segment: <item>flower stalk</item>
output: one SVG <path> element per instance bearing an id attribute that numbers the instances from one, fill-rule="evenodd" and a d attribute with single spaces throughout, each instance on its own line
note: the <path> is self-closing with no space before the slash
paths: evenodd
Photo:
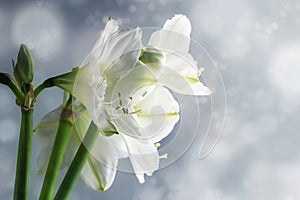
<path id="1" fill-rule="evenodd" d="M 22 109 L 21 111 L 22 115 L 21 123 L 21 127 L 19 139 L 18 156 L 17 161 L 17 165 L 15 181 L 14 192 L 14 200 L 27 200 L 28 198 L 28 193 L 30 174 L 30 167 L 32 143 L 32 139 L 33 113 L 33 109 L 26 110 Z"/>
<path id="2" fill-rule="evenodd" d="M 55 196 L 54 200 L 68 199 L 80 175 L 82 169 L 88 159 L 89 155 L 90 155 L 89 150 L 94 144 L 98 135 L 99 131 L 96 125 L 92 122 L 91 123 L 85 136 L 73 160 Z"/>
<path id="3" fill-rule="evenodd" d="M 46 88 L 56 86 L 70 93 L 72 93 L 72 91 L 75 79 L 79 69 L 78 67 L 74 67 L 71 72 L 66 72 L 68 73 L 63 74 L 53 77 L 49 78 L 46 80 L 35 89 L 34 94 L 34 100 L 36 100 L 37 96 Z"/>
<path id="4" fill-rule="evenodd" d="M 54 144 L 52 148 L 52 150 L 46 173 L 43 184 L 39 199 L 42 200 L 51 200 L 53 196 L 56 185 L 57 180 L 61 164 L 63 160 L 64 153 L 66 149 L 72 129 L 74 124 L 73 113 L 70 107 L 71 107 L 71 102 L 72 102 L 71 98 L 70 98 L 66 105 L 62 110 L 60 118 L 59 125 L 57 132 L 57 133 Z"/>

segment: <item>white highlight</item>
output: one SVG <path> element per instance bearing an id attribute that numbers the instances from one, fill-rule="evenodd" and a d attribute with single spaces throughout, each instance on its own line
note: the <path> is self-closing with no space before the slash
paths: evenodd
<path id="1" fill-rule="evenodd" d="M 300 42 L 295 42 L 292 44 L 281 47 L 274 53 L 269 67 L 267 72 L 269 77 L 270 82 L 274 88 L 274 91 L 278 92 L 280 100 L 283 100 L 284 107 L 288 107 L 293 110 L 299 106 L 300 90 L 300 81 L 299 77 L 300 71 Z"/>
<path id="2" fill-rule="evenodd" d="M 54 54 L 56 52 L 61 48 L 63 40 L 63 29 L 59 18 L 57 14 L 48 9 L 44 7 L 36 7 L 32 6 L 30 7 L 26 7 L 19 11 L 17 15 L 14 19 L 12 25 L 12 37 L 15 44 L 19 45 L 24 42 L 33 52 L 37 56 L 45 60 L 49 60 Z"/>

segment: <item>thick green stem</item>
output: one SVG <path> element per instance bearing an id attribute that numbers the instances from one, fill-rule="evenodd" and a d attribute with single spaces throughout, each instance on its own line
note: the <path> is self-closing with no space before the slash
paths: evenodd
<path id="1" fill-rule="evenodd" d="M 60 167 L 63 160 L 64 153 L 66 149 L 73 126 L 74 122 L 71 110 L 67 108 L 63 108 L 56 137 L 55 140 L 52 150 L 46 173 L 43 184 L 39 199 L 42 200 L 51 200 L 53 196 L 56 185 L 57 180 L 59 173 Z"/>
<path id="2" fill-rule="evenodd" d="M 87 132 L 69 168 L 58 190 L 54 199 L 57 200 L 64 200 L 68 199 L 75 184 L 80 175 L 82 169 L 89 156 L 89 150 L 94 144 L 99 132 L 95 124 L 92 122 L 89 127 Z"/>
<path id="3" fill-rule="evenodd" d="M 22 109 L 21 129 L 20 131 L 19 142 L 18 153 L 17 164 L 15 181 L 14 192 L 14 200 L 27 200 L 28 198 L 28 190 L 29 186 L 30 170 L 31 155 L 32 143 L 32 134 L 33 128 L 32 130 L 33 122 L 33 109 L 28 110 L 26 111 Z"/>

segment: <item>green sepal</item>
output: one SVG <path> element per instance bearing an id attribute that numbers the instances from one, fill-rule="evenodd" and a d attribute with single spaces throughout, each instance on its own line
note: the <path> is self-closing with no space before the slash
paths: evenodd
<path id="1" fill-rule="evenodd" d="M 56 86 L 62 89 L 71 94 L 72 94 L 74 83 L 76 79 L 77 74 L 80 69 L 79 67 L 76 67 L 71 70 L 73 71 L 57 76 L 47 79 L 44 83 L 46 89 L 48 87 Z"/>
<path id="2" fill-rule="evenodd" d="M 145 64 L 160 64 L 164 62 L 165 56 L 163 52 L 158 49 L 151 47 L 146 47 L 142 49 L 139 59 L 141 61 Z"/>
<path id="3" fill-rule="evenodd" d="M 101 133 L 106 136 L 111 136 L 115 134 L 120 134 L 116 131 L 104 131 L 104 129 Z"/>
<path id="4" fill-rule="evenodd" d="M 34 94 L 33 85 L 34 84 L 30 83 L 25 85 L 27 93 L 26 92 L 23 108 L 24 106 L 25 111 L 27 109 L 31 109 L 33 105 L 34 101 L 33 103 L 34 99 Z"/>

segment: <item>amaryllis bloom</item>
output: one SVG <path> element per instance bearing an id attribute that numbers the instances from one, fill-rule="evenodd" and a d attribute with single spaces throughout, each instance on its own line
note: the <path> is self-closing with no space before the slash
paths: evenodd
<path id="1" fill-rule="evenodd" d="M 169 89 L 182 94 L 195 95 L 209 95 L 211 91 L 199 81 L 200 72 L 197 68 L 197 64 L 189 53 L 191 25 L 188 19 L 183 15 L 176 15 L 175 17 L 167 21 L 161 30 L 153 33 L 147 46 L 143 47 L 141 42 L 142 32 L 140 28 L 132 30 L 120 30 L 115 20 L 108 21 L 102 34 L 84 63 L 85 65 L 79 71 L 71 93 L 82 103 L 86 110 L 76 111 L 80 104 L 75 104 L 73 110 L 79 113 L 75 121 L 75 126 L 65 154 L 65 162 L 68 166 L 82 140 L 91 121 L 97 125 L 100 131 L 97 141 L 90 151 L 90 156 L 82 171 L 81 176 L 86 183 L 94 189 L 106 190 L 113 183 L 119 159 L 129 157 L 135 173 L 140 183 L 144 183 L 144 174 L 150 175 L 158 169 L 160 157 L 157 150 L 157 143 L 170 134 L 179 119 L 179 106 Z M 40 173 L 44 170 L 49 158 L 49 150 L 53 142 L 59 119 L 59 108 L 44 117 L 36 130 L 43 143 L 43 148 L 39 159 Z"/>
<path id="2" fill-rule="evenodd" d="M 64 156 L 65 166 L 69 166 L 84 136 L 92 119 L 101 131 L 93 148 L 88 150 L 92 151 L 89 158 L 82 171 L 81 176 L 86 183 L 92 188 L 96 190 L 105 190 L 109 188 L 113 181 L 115 176 L 118 161 L 119 157 L 116 150 L 110 140 L 104 135 L 109 134 L 116 133 L 114 126 L 110 123 L 101 103 L 103 99 L 106 88 L 106 81 L 100 71 L 108 66 L 119 57 L 129 51 L 136 49 L 140 49 L 141 45 L 140 41 L 141 35 L 140 29 L 128 30 L 120 31 L 116 20 L 109 20 L 100 37 L 87 60 L 86 65 L 78 70 L 75 85 L 70 85 L 68 81 L 57 81 L 56 85 L 70 92 L 83 104 L 87 111 L 81 111 L 78 113 L 77 108 L 81 105 L 74 105 L 73 111 L 76 115 L 75 126 Z M 58 125 L 60 108 L 58 108 L 46 115 L 36 129 L 36 135 L 40 138 L 44 138 L 39 141 L 48 141 L 42 143 L 43 147 L 39 159 L 39 173 L 43 174 L 49 158 L 51 149 L 56 133 Z M 132 67 L 139 56 L 139 52 L 137 52 Z"/>

